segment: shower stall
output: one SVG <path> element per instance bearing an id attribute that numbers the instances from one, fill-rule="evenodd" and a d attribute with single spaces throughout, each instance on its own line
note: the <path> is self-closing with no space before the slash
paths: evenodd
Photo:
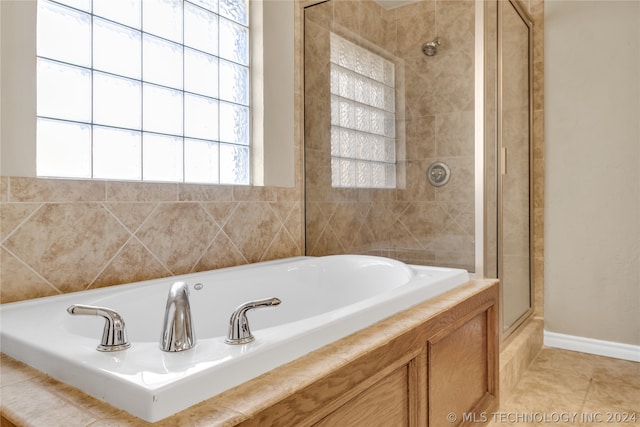
<path id="1" fill-rule="evenodd" d="M 345 1 L 309 2 L 304 11 L 304 152 L 305 184 L 305 253 L 314 256 L 347 253 L 381 255 L 413 264 L 463 268 L 480 277 L 501 278 L 503 331 L 506 335 L 531 313 L 532 235 L 531 205 L 532 77 L 532 23 L 524 7 L 517 1 L 436 0 L 402 1 Z"/>

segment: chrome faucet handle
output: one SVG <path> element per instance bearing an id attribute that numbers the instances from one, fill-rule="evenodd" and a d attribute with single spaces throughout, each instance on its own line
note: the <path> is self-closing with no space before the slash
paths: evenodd
<path id="1" fill-rule="evenodd" d="M 81 315 L 100 316 L 105 319 L 105 323 L 102 337 L 100 345 L 98 345 L 97 350 L 103 352 L 110 352 L 123 350 L 129 348 L 131 344 L 128 342 L 124 320 L 116 311 L 103 307 L 75 304 L 67 308 L 67 312 L 72 315 Z"/>
<path id="2" fill-rule="evenodd" d="M 252 341 L 255 339 L 251 332 L 246 314 L 248 310 L 256 308 L 280 305 L 281 300 L 277 298 L 268 298 L 265 299 L 247 302 L 239 306 L 231 315 L 227 338 L 225 339 L 225 343 L 233 345 L 244 344 Z"/>
<path id="3" fill-rule="evenodd" d="M 179 281 L 172 284 L 169 291 L 166 304 L 163 325 L 160 340 L 160 347 L 162 351 L 169 352 L 177 352 L 187 350 L 193 348 L 196 343 L 196 339 L 191 316 L 191 311 L 189 299 L 189 290 L 188 285 L 184 282 Z"/>

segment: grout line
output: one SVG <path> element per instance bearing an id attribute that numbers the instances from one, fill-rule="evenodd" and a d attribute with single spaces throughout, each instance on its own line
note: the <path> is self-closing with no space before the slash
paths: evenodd
<path id="1" fill-rule="evenodd" d="M 40 206 L 37 207 L 30 213 L 23 218 L 7 235 L 7 236 L 0 241 L 1 244 L 4 244 L 12 235 L 16 233 L 18 229 L 22 227 L 29 219 L 35 215 L 35 213 L 39 211 L 46 203 L 40 203 Z M 35 205 L 39 203 L 25 203 L 20 205 L 29 204 L 33 204 Z"/>
<path id="2" fill-rule="evenodd" d="M 202 203 L 203 202 L 199 202 L 200 207 L 201 207 L 218 228 L 217 232 L 214 234 L 200 255 L 195 261 L 191 267 L 189 271 L 192 272 L 196 272 L 195 268 L 200 262 L 207 253 L 213 244 L 217 237 L 222 231 L 222 229 L 215 220 L 209 213 L 206 208 L 205 209 Z"/>
<path id="3" fill-rule="evenodd" d="M 10 254 L 37 277 L 39 278 L 49 286 L 55 290 L 59 294 L 63 294 L 66 292 L 63 292 L 54 285 L 47 279 L 38 272 L 8 248 L 2 244 L 0 247 L 5 250 Z"/>
<path id="4" fill-rule="evenodd" d="M 585 392 L 582 402 L 580 406 L 580 410 L 578 410 L 582 413 L 584 413 L 584 408 L 587 400 L 587 396 L 588 396 L 593 386 L 593 379 L 594 378 L 590 377 L 589 382 L 589 384 L 586 391 Z"/>
<path id="5" fill-rule="evenodd" d="M 87 290 L 92 289 L 92 287 L 96 281 L 102 274 L 113 262 L 119 254 L 121 254 L 125 247 L 128 243 L 133 237 L 128 230 L 125 229 L 125 231 L 129 232 L 129 236 L 114 254 L 114 255 L 107 260 L 94 277 L 87 285 L 84 289 Z"/>
<path id="6" fill-rule="evenodd" d="M 176 274 L 170 270 L 168 266 L 158 258 L 156 254 L 152 251 L 134 234 L 132 237 L 134 239 L 149 252 L 149 253 L 159 264 L 162 267 L 168 272 L 170 276 L 175 276 Z"/>
<path id="7" fill-rule="evenodd" d="M 226 237 L 231 244 L 241 256 L 247 265 L 249 262 L 246 257 L 244 253 L 239 249 L 235 243 L 227 234 L 223 229 L 221 229 L 221 233 Z"/>
<path id="8" fill-rule="evenodd" d="M 150 203 L 156 203 L 153 209 L 135 230 L 131 234 L 132 238 L 142 245 L 161 266 L 171 275 L 176 275 L 168 267 L 164 262 L 159 259 L 155 253 L 140 240 L 136 234 L 149 220 L 158 209 L 162 202 L 147 202 Z M 170 203 L 175 203 L 173 202 L 167 202 Z M 126 203 L 125 201 L 121 203 Z"/>
<path id="9" fill-rule="evenodd" d="M 263 261 L 265 257 L 269 252 L 269 251 L 280 234 L 282 229 L 285 228 L 283 222 L 278 214 L 275 210 L 271 205 L 274 202 L 267 201 L 269 202 L 265 202 L 267 206 L 271 211 L 279 223 L 279 227 L 272 237 L 271 240 L 260 257 L 260 261 Z"/>
<path id="10" fill-rule="evenodd" d="M 95 282 L 102 274 L 113 262 L 117 256 L 119 256 L 130 241 L 135 238 L 134 232 L 133 232 L 119 219 L 117 215 L 108 208 L 107 203 L 114 203 L 114 202 L 104 202 L 99 203 L 106 212 L 123 228 L 125 232 L 129 234 L 128 238 L 124 242 L 118 249 L 113 256 L 109 258 L 99 270 L 92 280 L 88 283 L 85 289 L 91 289 Z M 154 208 L 142 222 L 135 231 L 139 230 L 140 228 L 157 208 L 157 204 Z M 147 247 L 143 245 L 147 251 L 151 252 Z M 116 203 L 127 203 L 125 202 L 115 202 Z M 166 268 L 162 263 L 160 264 Z"/>
<path id="11" fill-rule="evenodd" d="M 298 243 L 291 233 L 286 225 L 286 223 L 293 214 L 295 210 L 295 205 L 296 204 L 292 203 L 292 206 L 287 215 L 285 219 L 281 221 L 282 225 L 281 230 L 285 230 L 284 231 L 294 244 L 296 248 L 300 251 L 303 249 L 299 247 Z"/>
<path id="12" fill-rule="evenodd" d="M 236 201 L 225 201 L 221 203 L 234 203 L 235 205 L 231 211 L 230 211 L 226 217 L 223 222 L 218 224 L 221 230 L 223 230 L 226 225 L 239 207 L 242 202 Z M 216 223 L 218 223 L 217 220 Z"/>

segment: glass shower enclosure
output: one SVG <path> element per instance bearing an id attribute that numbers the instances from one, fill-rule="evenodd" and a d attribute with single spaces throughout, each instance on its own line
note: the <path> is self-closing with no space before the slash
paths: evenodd
<path id="1" fill-rule="evenodd" d="M 304 11 L 304 94 L 305 254 L 315 256 L 349 253 L 385 256 L 413 264 L 463 268 L 480 277 L 500 277 L 503 286 L 505 331 L 511 328 L 530 311 L 530 235 L 529 192 L 530 90 L 530 22 L 517 2 L 500 2 L 427 0 L 403 2 L 329 1 L 308 4 Z"/>

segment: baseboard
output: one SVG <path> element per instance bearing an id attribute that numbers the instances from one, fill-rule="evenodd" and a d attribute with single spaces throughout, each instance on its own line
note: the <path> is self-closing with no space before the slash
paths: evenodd
<path id="1" fill-rule="evenodd" d="M 640 346 L 621 343 L 594 339 L 551 332 L 544 330 L 544 344 L 545 346 L 575 351 L 627 360 L 636 362 L 640 362 Z"/>

